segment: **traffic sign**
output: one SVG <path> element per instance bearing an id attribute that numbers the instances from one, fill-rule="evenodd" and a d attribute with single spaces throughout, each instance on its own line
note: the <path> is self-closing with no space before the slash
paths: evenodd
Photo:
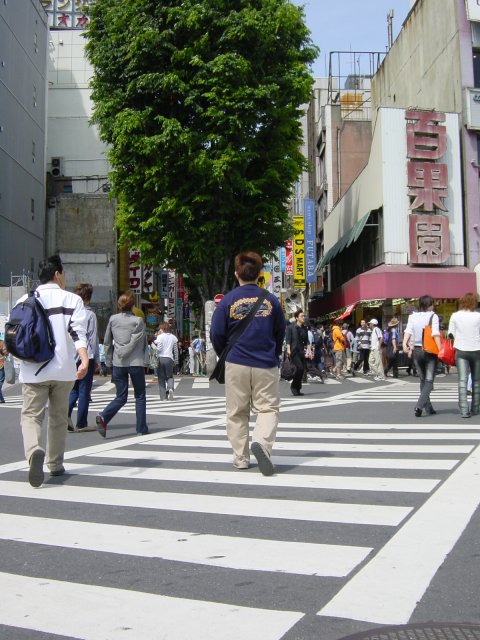
<path id="1" fill-rule="evenodd" d="M 218 305 L 224 297 L 224 294 L 217 294 L 216 296 L 215 294 L 214 301 L 215 305 Z"/>

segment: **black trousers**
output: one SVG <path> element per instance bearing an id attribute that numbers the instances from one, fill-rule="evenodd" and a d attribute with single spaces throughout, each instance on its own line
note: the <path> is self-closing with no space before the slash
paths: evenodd
<path id="1" fill-rule="evenodd" d="M 302 381 L 306 365 L 305 358 L 302 354 L 297 353 L 292 355 L 291 359 L 296 368 L 296 371 L 291 383 L 291 389 L 293 390 L 300 391 L 302 386 Z"/>
<path id="2" fill-rule="evenodd" d="M 365 373 L 369 371 L 369 364 L 368 360 L 369 360 L 370 349 L 363 349 L 359 348 L 358 350 L 359 356 L 359 358 L 354 367 L 355 370 L 358 370 L 363 363 L 363 372 Z"/>

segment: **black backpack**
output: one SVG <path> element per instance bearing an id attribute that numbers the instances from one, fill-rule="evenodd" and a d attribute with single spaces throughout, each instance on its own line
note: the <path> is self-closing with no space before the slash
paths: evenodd
<path id="1" fill-rule="evenodd" d="M 35 374 L 36 375 L 51 361 L 54 356 L 56 344 L 51 323 L 45 310 L 39 299 L 39 293 L 32 291 L 25 300 L 21 301 L 12 309 L 9 319 L 5 325 L 5 345 L 8 352 L 18 359 L 30 362 L 43 363 Z"/>

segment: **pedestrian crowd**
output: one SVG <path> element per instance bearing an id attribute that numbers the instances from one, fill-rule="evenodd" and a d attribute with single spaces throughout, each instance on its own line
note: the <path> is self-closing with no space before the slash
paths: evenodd
<path id="1" fill-rule="evenodd" d="M 258 285 L 263 260 L 255 252 L 243 252 L 235 257 L 235 275 L 239 286 L 224 296 L 213 315 L 210 336 L 213 348 L 224 370 L 226 405 L 226 433 L 232 448 L 234 467 L 240 470 L 250 468 L 250 453 L 256 458 L 260 470 L 265 476 L 275 473 L 271 458 L 279 419 L 280 399 L 279 367 L 282 361 L 289 363 L 291 395 L 303 397 L 302 384 L 306 381 L 324 382 L 328 374 L 340 381 L 360 373 L 381 382 L 391 375 L 398 379 L 401 354 L 408 374 L 418 375 L 420 390 L 413 412 L 416 418 L 436 414 L 430 398 L 435 378 L 442 361 L 448 366 L 455 363 L 458 371 L 458 401 L 461 418 L 469 418 L 480 413 L 480 315 L 475 294 L 467 293 L 459 301 L 459 310 L 452 314 L 446 331 L 435 311 L 433 297 L 426 295 L 420 297 L 417 311 L 411 313 L 401 338 L 398 318 L 392 317 L 382 331 L 376 317 L 362 319 L 358 327 L 351 327 L 341 316 L 329 326 L 308 324 L 303 310 L 298 307 L 288 324 L 278 298 Z M 39 284 L 35 292 L 22 297 L 11 312 L 17 323 L 7 322 L 4 341 L 0 341 L 0 403 L 5 404 L 2 389 L 10 353 L 20 358 L 20 382 L 24 385 L 21 424 L 25 455 L 29 465 L 29 483 L 36 488 L 44 482 L 44 463 L 53 477 L 65 474 L 64 456 L 67 433 L 97 430 L 101 437 L 106 438 L 109 423 L 128 401 L 129 380 L 134 391 L 137 435 L 148 435 L 145 372 L 152 369 L 158 380 L 160 401 L 174 400 L 174 372 L 181 370 L 206 376 L 206 335 L 198 333 L 188 347 L 182 347 L 168 322 L 161 322 L 154 336 L 148 337 L 142 313 L 135 308 L 135 295 L 129 290 L 118 298 L 118 312 L 110 317 L 104 336 L 99 338 L 98 322 L 91 304 L 93 289 L 90 283 L 78 283 L 72 292 L 65 290 L 65 274 L 59 255 L 48 258 L 39 265 Z M 95 417 L 96 427 L 88 425 L 88 414 L 95 371 L 102 376 L 111 375 L 116 397 Z M 39 336 L 48 336 L 52 355 L 22 357 L 22 313 L 29 315 Z M 42 425 L 48 407 L 47 446 L 42 447 Z M 250 444 L 249 421 L 251 412 L 256 418 Z M 75 427 L 72 418 L 75 406 L 77 410 Z"/>

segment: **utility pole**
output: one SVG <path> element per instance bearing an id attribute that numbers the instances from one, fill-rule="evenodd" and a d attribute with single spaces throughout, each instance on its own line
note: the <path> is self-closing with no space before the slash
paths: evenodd
<path id="1" fill-rule="evenodd" d="M 388 40 L 388 49 L 389 51 L 393 44 L 393 23 L 394 11 L 392 8 L 387 14 L 387 18 Z"/>

